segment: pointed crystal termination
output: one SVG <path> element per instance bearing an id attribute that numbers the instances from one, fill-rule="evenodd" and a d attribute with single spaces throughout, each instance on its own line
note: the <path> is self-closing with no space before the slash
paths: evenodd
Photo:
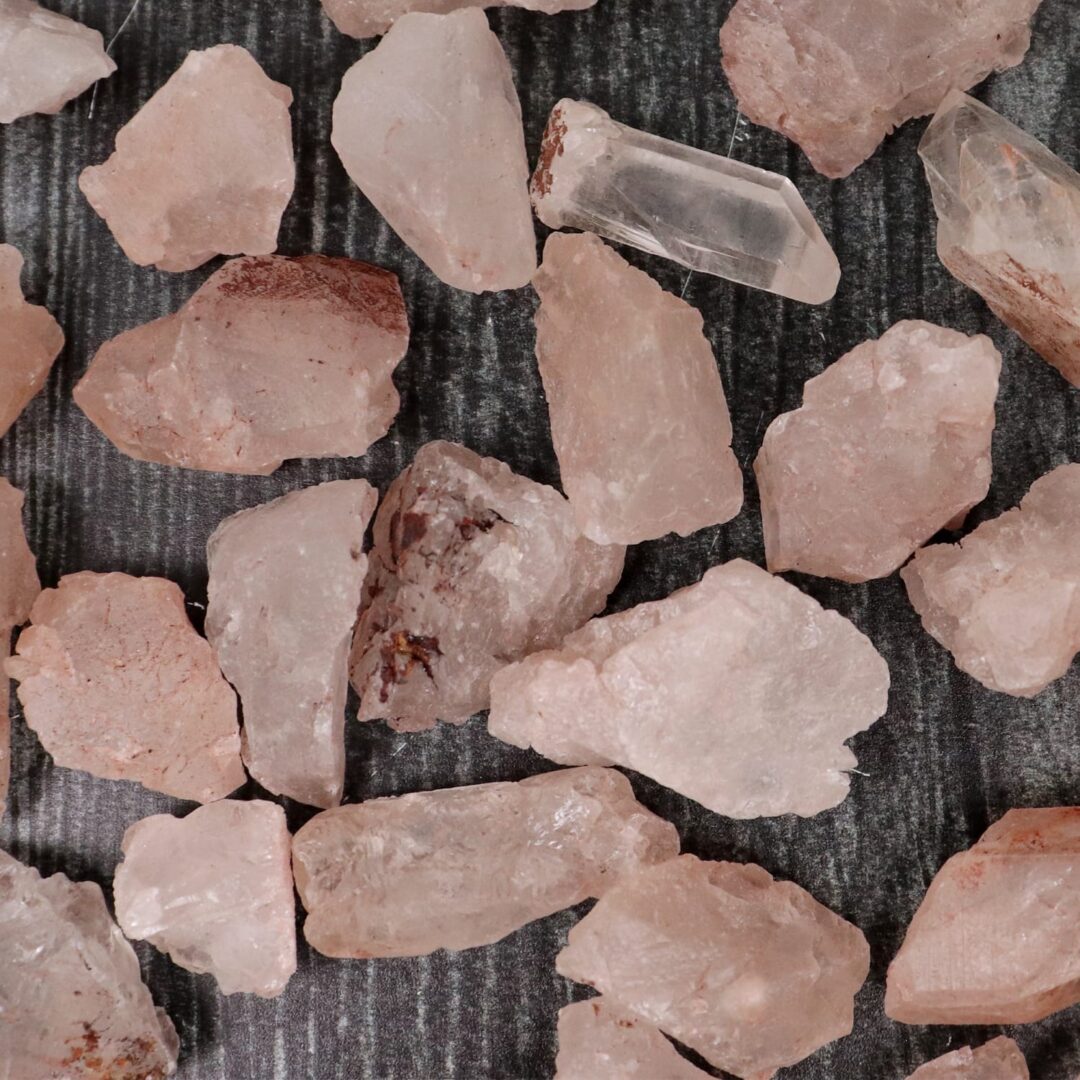
<path id="1" fill-rule="evenodd" d="M 981 103 L 964 94 L 955 92 L 944 100 L 919 145 L 938 216 L 937 248 L 940 258 L 953 275 L 980 294 L 998 316 L 1075 386 L 1080 386 L 1080 175 L 1041 143 Z"/>
<path id="2" fill-rule="evenodd" d="M 552 109 L 530 190 L 538 218 L 553 229 L 578 228 L 671 260 L 689 268 L 808 303 L 824 303 L 834 296 L 841 275 L 838 260 L 795 186 L 783 176 L 627 127 L 590 103 L 564 99 Z"/>
<path id="3" fill-rule="evenodd" d="M 1030 1074 L 1025 1060 L 1017 1044 L 1011 1039 L 1003 1036 L 994 1039 L 977 1048 L 964 1047 L 926 1063 L 911 1074 L 908 1080 L 1030 1080 Z"/>

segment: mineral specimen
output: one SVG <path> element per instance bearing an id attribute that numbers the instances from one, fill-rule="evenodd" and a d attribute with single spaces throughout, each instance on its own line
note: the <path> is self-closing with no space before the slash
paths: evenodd
<path id="1" fill-rule="evenodd" d="M 445 14 L 461 8 L 507 5 L 550 14 L 568 10 L 581 10 L 592 6 L 597 0 L 321 0 L 327 14 L 341 32 L 361 39 L 382 34 L 398 19 L 409 12 L 416 11 Z"/>
<path id="2" fill-rule="evenodd" d="M 742 113 L 754 122 L 779 131 L 799 144 L 819 172 L 834 178 L 846 176 L 871 155 L 892 130 L 912 118 L 932 113 L 950 89 L 968 89 L 991 74 L 1019 64 L 1030 45 L 1029 22 L 1041 0 L 737 0 L 720 33 L 723 65 Z"/>
<path id="3" fill-rule="evenodd" d="M 346 74 L 334 106 L 332 142 L 351 178 L 400 236 L 442 281 L 472 292 L 520 288 L 528 283 L 536 267 L 535 236 L 527 189 L 528 171 L 520 107 L 507 58 L 481 10 L 473 8 L 442 15 L 415 12 L 402 16 L 375 49 L 364 56 Z"/>
<path id="4" fill-rule="evenodd" d="M 594 621 L 567 637 L 558 650 L 536 653 L 494 675 L 489 728 L 494 736 L 566 764 L 617 764 L 632 768 L 724 815 L 745 818 L 793 813 L 809 816 L 843 801 L 856 758 L 842 741 L 868 727 L 886 711 L 889 677 L 887 666 L 868 639 L 837 612 L 828 611 L 793 586 L 740 559 L 709 570 L 701 581 L 662 600 Z"/>
<path id="5" fill-rule="evenodd" d="M 599 895 L 629 871 L 674 857 L 679 850 L 676 829 L 636 802 L 628 780 L 613 770 L 584 768 L 539 775 L 517 783 L 493 783 L 378 799 L 324 811 L 301 828 L 292 841 L 296 885 L 308 914 L 304 934 L 313 947 L 329 956 L 355 958 L 423 955 L 439 949 L 458 950 L 492 943 L 531 921 Z"/>
<path id="6" fill-rule="evenodd" d="M 377 501 L 377 492 L 364 480 L 341 480 L 301 490 L 224 520 L 213 533 L 208 543 L 209 591 L 206 631 L 222 669 L 240 693 L 243 713 L 242 754 L 250 774 L 271 792 L 324 808 L 340 803 L 345 772 L 344 713 L 348 684 L 348 654 L 368 561 L 362 553 L 364 533 Z"/>
<path id="7" fill-rule="evenodd" d="M 436 441 L 421 448 L 413 462 L 391 486 L 376 516 L 371 564 L 351 659 L 352 683 L 360 696 L 359 719 L 385 718 L 401 731 L 429 728 L 439 719 L 459 724 L 488 705 L 490 677 L 503 666 L 538 649 L 551 647 L 603 608 L 623 569 L 624 548 L 597 545 L 580 535 L 566 500 L 555 490 L 513 473 L 505 464 L 450 443 Z"/>
<path id="8" fill-rule="evenodd" d="M 268 254 L 275 250 L 280 219 L 293 193 L 295 178 L 289 110 L 293 96 L 288 87 L 270 80 L 246 49 L 233 45 L 222 45 L 189 54 L 179 69 L 116 136 L 116 151 L 104 164 L 83 170 L 78 184 L 96 212 L 103 217 L 123 250 L 136 263 L 170 271 L 192 270 L 217 254 Z"/>
<path id="9" fill-rule="evenodd" d="M 11 1080 L 162 1080 L 175 1072 L 179 1040 L 167 1015 L 155 1007 L 148 990 L 141 980 L 138 959 L 110 917 L 99 885 L 88 882 L 73 882 L 61 873 L 45 878 L 0 850 L 0 999 L 4 1021 L 0 1023 L 0 1075 Z"/>
<path id="10" fill-rule="evenodd" d="M 903 564 L 914 550 L 985 497 L 991 480 L 991 442 L 1001 357 L 987 336 L 972 337 L 923 322 L 899 322 L 878 340 L 865 342 L 805 384 L 803 407 L 778 417 L 768 428 L 754 467 L 760 491 L 767 564 L 771 571 L 794 570 L 855 583 L 886 576 Z"/>
<path id="11" fill-rule="evenodd" d="M 178 797 L 206 802 L 223 797 L 244 782 L 234 694 L 217 667 L 208 643 L 195 632 L 186 615 L 183 594 L 174 583 L 160 578 L 83 572 L 63 577 L 58 588 L 43 591 L 30 612 L 33 625 L 19 636 L 15 655 L 4 663 L 7 674 L 20 682 L 18 694 L 26 720 L 59 766 L 83 769 L 103 778 L 136 780 L 148 788 Z"/>
<path id="12" fill-rule="evenodd" d="M 177 313 L 131 330 L 105 343 L 74 390 L 75 401 L 120 450 L 139 459 L 212 471 L 266 474 L 291 457 L 359 456 L 388 431 L 400 403 L 391 375 L 407 349 L 410 332 L 397 276 L 379 268 L 344 258 L 271 256 L 237 259 L 223 265 Z"/>
<path id="13" fill-rule="evenodd" d="M 666 258 L 693 269 L 809 303 L 824 303 L 834 295 L 841 275 L 838 260 L 795 186 L 786 177 L 621 125 L 593 104 L 564 99 L 551 112 L 531 186 L 532 199 L 539 219 L 552 228 L 579 228 Z"/>
<path id="14" fill-rule="evenodd" d="M 1080 648 L 1080 532 L 1080 463 L 1061 466 L 1036 480 L 1018 507 L 982 524 L 956 545 L 937 544 L 921 549 L 901 573 L 911 601 L 928 632 L 951 652 L 957 666 L 991 689 L 1022 697 L 1032 697 L 1066 672 Z"/>
<path id="15" fill-rule="evenodd" d="M 1046 147 L 984 105 L 957 92 L 943 101 L 918 150 L 925 166 L 939 220 L 937 242 L 940 259 L 957 278 L 981 294 L 995 313 L 1072 383 L 1080 387 L 1080 242 L 1080 175 Z"/>
<path id="16" fill-rule="evenodd" d="M 656 866 L 643 868 L 616 883 L 569 933 L 568 943 L 556 960 L 557 971 L 567 977 L 595 987 L 612 1003 L 658 1026 L 720 1069 L 745 1078 L 767 1078 L 775 1069 L 796 1063 L 825 1044 L 852 1031 L 853 998 L 868 974 L 870 954 L 864 935 L 792 882 L 776 882 L 761 866 L 703 861 L 685 854 Z"/>
<path id="17" fill-rule="evenodd" d="M 200 807 L 182 819 L 164 813 L 140 820 L 126 830 L 122 845 L 124 861 L 117 867 L 113 885 L 117 919 L 127 937 L 148 941 L 190 972 L 213 974 L 223 994 L 246 992 L 269 998 L 280 994 L 296 968 L 295 910 L 289 835 L 283 809 L 270 802 L 222 800 Z"/>
<path id="18" fill-rule="evenodd" d="M 907 1080 L 1029 1080 L 1030 1076 L 1026 1062 L 1017 1044 L 1010 1038 L 998 1037 L 975 1049 L 965 1047 L 931 1061 L 917 1069 Z"/>

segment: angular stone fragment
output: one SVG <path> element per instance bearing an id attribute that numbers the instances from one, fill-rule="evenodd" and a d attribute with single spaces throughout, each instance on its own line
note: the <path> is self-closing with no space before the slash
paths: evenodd
<path id="1" fill-rule="evenodd" d="M 737 0 L 719 34 L 724 68 L 743 115 L 798 142 L 818 172 L 836 178 L 845 176 L 872 155 L 887 134 L 911 118 L 932 113 L 950 90 L 971 88 L 994 71 L 1010 68 L 1021 62 L 1030 44 L 1029 21 L 1042 0 L 761 0 Z"/>
<path id="2" fill-rule="evenodd" d="M 493 783 L 371 800 L 326 811 L 309 821 L 293 838 L 293 860 L 297 887 L 308 915 L 303 932 L 313 947 L 328 956 L 356 958 L 423 955 L 439 949 L 459 950 L 492 943 L 528 923 L 600 894 L 631 870 L 675 857 L 679 844 L 675 828 L 636 803 L 628 780 L 613 770 L 584 768 L 538 775 L 517 783 Z"/>
<path id="3" fill-rule="evenodd" d="M 323 8 L 340 31 L 357 38 L 367 38 L 385 33 L 395 21 L 411 11 L 444 14 L 466 7 L 487 7 L 507 5 L 550 14 L 566 11 L 582 10 L 592 6 L 597 0 L 322 0 Z"/>
<path id="4" fill-rule="evenodd" d="M 377 267 L 344 258 L 268 256 L 231 260 L 213 275 L 177 313 L 126 332 L 105 343 L 74 390 L 75 401 L 121 451 L 139 459 L 211 471 L 266 474 L 293 457 L 359 456 L 388 431 L 400 402 L 391 375 L 408 347 L 409 327 L 397 276 Z"/>
<path id="5" fill-rule="evenodd" d="M 951 857 L 935 877 L 911 923 L 902 946 L 888 970 L 885 1010 L 892 1019 L 911 1024 L 1008 1024 L 1033 1022 L 1080 1001 L 1080 955 L 1075 946 L 1076 928 L 1080 920 L 1080 806 L 1012 810 L 992 826 L 970 850 Z"/>
<path id="6" fill-rule="evenodd" d="M 965 1047 L 937 1058 L 917 1069 L 907 1080 L 1030 1080 L 1030 1074 L 1025 1060 L 1017 1044 L 1010 1038 L 998 1037 L 977 1048 Z"/>
<path id="7" fill-rule="evenodd" d="M 566 764 L 619 764 L 642 773 L 717 812 L 739 819 L 793 813 L 809 817 L 844 800 L 855 757 L 842 741 L 869 727 L 887 709 L 888 668 L 869 640 L 839 613 L 829 611 L 788 583 L 744 561 L 736 560 L 709 570 L 701 581 L 662 600 L 590 622 L 552 651 L 536 653 L 496 674 L 492 681 L 489 732 L 499 738 Z"/>
<path id="8" fill-rule="evenodd" d="M 927 631 L 951 653 L 958 667 L 992 690 L 1030 698 L 1067 671 L 1080 646 L 1080 465 L 1064 465 L 1036 480 L 1018 507 L 980 525 L 957 545 L 938 544 L 923 548 L 901 572 L 910 599 Z"/>
<path id="9" fill-rule="evenodd" d="M 853 998 L 869 972 L 869 948 L 862 933 L 791 882 L 777 882 L 759 865 L 704 861 L 686 854 L 657 866 L 643 868 L 616 883 L 572 931 L 555 964 L 560 974 L 598 989 L 611 1003 L 638 1015 L 694 1050 L 718 1068 L 745 1078 L 767 1078 L 776 1068 L 791 1065 L 853 1029 Z"/>
<path id="10" fill-rule="evenodd" d="M 348 657 L 368 561 L 362 553 L 364 534 L 378 494 L 365 480 L 343 480 L 310 487 L 225 519 L 211 535 L 208 546 L 209 586 L 206 632 L 224 673 L 239 691 L 243 712 L 242 754 L 250 774 L 269 791 L 325 808 L 340 803 L 345 771 L 344 714 L 348 685 Z"/>
<path id="11" fill-rule="evenodd" d="M 195 632 L 186 615 L 183 594 L 174 583 L 160 578 L 84 572 L 62 577 L 58 588 L 42 591 L 31 611 L 32 626 L 19 635 L 15 655 L 4 663 L 7 674 L 20 682 L 18 694 L 27 723 L 59 766 L 82 769 L 103 778 L 132 780 L 175 797 L 207 802 L 223 797 L 244 783 L 235 695 L 220 673 L 208 643 Z"/>
<path id="12" fill-rule="evenodd" d="M 809 303 L 824 303 L 834 295 L 841 275 L 838 260 L 795 186 L 786 177 L 622 125 L 591 103 L 562 99 L 551 113 L 530 188 L 537 217 L 552 228 L 579 228 L 674 261 L 689 268 Z"/>
<path id="13" fill-rule="evenodd" d="M 165 814 L 144 818 L 125 830 L 122 847 L 124 858 L 116 869 L 113 888 L 118 922 L 129 938 L 147 940 L 186 970 L 214 975 L 223 994 L 243 992 L 270 998 L 280 994 L 296 968 L 295 912 L 289 836 L 283 808 L 263 800 L 222 800 L 200 807 L 182 819 Z"/>
<path id="14" fill-rule="evenodd" d="M 444 441 L 422 446 L 411 465 L 393 482 L 376 516 L 370 568 L 351 658 L 351 680 L 360 697 L 359 720 L 384 718 L 401 731 L 431 728 L 438 719 L 459 724 L 488 705 L 490 677 L 502 667 L 538 649 L 551 647 L 603 608 L 623 569 L 624 547 L 595 545 L 579 533 L 566 500 L 555 490 L 513 473 L 505 464 Z"/>
<path id="15" fill-rule="evenodd" d="M 332 141 L 350 177 L 400 236 L 441 280 L 454 287 L 474 292 L 520 288 L 528 283 L 536 267 L 535 235 L 527 189 L 528 171 L 520 108 L 508 60 L 481 10 L 472 7 L 445 15 L 414 12 L 400 17 L 381 43 L 347 71 L 334 107 Z"/>
<path id="16" fill-rule="evenodd" d="M 275 250 L 281 217 L 292 195 L 295 177 L 289 109 L 293 98 L 288 87 L 270 80 L 247 50 L 235 45 L 219 45 L 189 54 L 179 69 L 116 135 L 116 151 L 104 164 L 84 169 L 78 184 L 96 212 L 105 220 L 121 248 L 135 263 L 169 271 L 191 270 L 218 254 L 267 255 Z"/>
<path id="17" fill-rule="evenodd" d="M 918 148 L 925 166 L 938 217 L 937 249 L 942 262 L 958 279 L 980 293 L 995 313 L 1075 386 L 1080 386 L 1080 213 L 1080 174 L 1032 137 L 978 101 L 958 92 L 945 98 Z"/>
<path id="18" fill-rule="evenodd" d="M 154 1006 L 150 993 L 141 980 L 138 958 L 109 915 L 100 886 L 90 882 L 73 882 L 61 873 L 42 879 L 38 873 L 0 850 L 0 1000 L 3 1004 L 3 1021 L 0 1025 L 0 1071 L 12 1080 L 104 1080 L 162 1080 L 175 1072 L 179 1041 L 168 1017 Z"/>
<path id="19" fill-rule="evenodd" d="M 768 428 L 754 466 L 760 492 L 767 563 L 770 571 L 794 570 L 856 583 L 889 575 L 936 532 L 962 517 L 988 493 L 991 475 L 991 443 L 1001 357 L 987 336 L 971 337 L 924 322 L 898 322 L 878 340 L 864 342 L 804 385 L 803 407 L 778 417 Z"/>

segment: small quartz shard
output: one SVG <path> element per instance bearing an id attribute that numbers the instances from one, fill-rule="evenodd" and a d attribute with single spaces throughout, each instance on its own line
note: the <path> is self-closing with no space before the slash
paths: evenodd
<path id="1" fill-rule="evenodd" d="M 395 21 L 411 11 L 446 14 L 461 8 L 498 6 L 507 5 L 550 14 L 566 11 L 582 10 L 594 5 L 597 0 L 322 0 L 324 10 L 341 32 L 357 38 L 367 38 L 385 33 Z"/>
<path id="2" fill-rule="evenodd" d="M 293 457 L 360 456 L 389 430 L 400 403 L 391 375 L 407 350 L 410 330 L 397 276 L 380 268 L 345 258 L 264 256 L 232 260 L 211 276 L 178 312 L 119 335 L 103 345 L 73 392 L 77 404 L 121 451 L 138 459 L 209 471 L 266 475 Z"/>
<path id="3" fill-rule="evenodd" d="M 15 655 L 5 662 L 6 674 L 20 682 L 18 694 L 27 723 L 59 766 L 82 769 L 102 778 L 132 780 L 175 797 L 205 802 L 221 798 L 244 783 L 235 695 L 219 671 L 208 643 L 195 632 L 186 614 L 183 594 L 175 584 L 162 578 L 83 572 L 61 578 L 58 588 L 42 591 L 29 614 L 33 625 L 19 635 Z"/>
<path id="4" fill-rule="evenodd" d="M 513 473 L 505 464 L 448 442 L 433 442 L 422 447 L 411 465 L 393 482 L 376 516 L 370 567 L 351 658 L 351 680 L 360 698 L 359 720 L 386 718 L 398 730 L 423 730 L 441 720 L 459 724 L 488 705 L 490 677 L 503 666 L 536 650 L 553 646 L 603 608 L 622 571 L 625 548 L 595 544 L 580 534 L 567 501 L 553 489 Z"/>
<path id="5" fill-rule="evenodd" d="M 933 1060 L 917 1069 L 907 1080 L 1030 1080 L 1030 1074 L 1025 1060 L 1018 1046 L 1012 1039 L 1003 1036 L 994 1039 L 975 1049 L 965 1047 Z"/>
<path id="6" fill-rule="evenodd" d="M 1075 947 L 1076 929 L 1080 916 L 1080 806 L 1012 810 L 992 826 L 971 849 L 951 857 L 935 877 L 909 927 L 903 945 L 888 970 L 885 1010 L 890 1018 L 908 1024 L 1018 1024 L 1034 1022 L 1080 1001 L 1080 958 Z"/>
<path id="7" fill-rule="evenodd" d="M 288 87 L 270 80 L 248 51 L 236 45 L 222 45 L 188 54 L 181 67 L 116 135 L 116 151 L 104 164 L 84 169 L 78 182 L 94 210 L 105 220 L 121 248 L 134 263 L 173 272 L 194 269 L 218 254 L 266 255 L 275 251 L 281 218 L 294 190 L 295 179 L 290 114 L 292 94 Z"/>
<path id="8" fill-rule="evenodd" d="M 533 749 L 562 764 L 618 764 L 645 774 L 716 812 L 739 819 L 794 813 L 808 817 L 840 803 L 848 795 L 850 770 L 857 761 L 843 741 L 868 727 L 886 711 L 889 669 L 869 640 L 839 613 L 828 611 L 793 586 L 740 559 L 709 570 L 699 582 L 662 600 L 590 622 L 552 651 L 538 652 L 496 674 L 492 681 L 489 732 L 504 741 Z"/>
<path id="9" fill-rule="evenodd" d="M 325 956 L 358 958 L 425 955 L 439 949 L 459 950 L 492 943 L 532 921 L 599 895 L 631 870 L 675 857 L 679 844 L 676 829 L 638 804 L 625 777 L 611 769 L 587 768 L 550 772 L 515 783 L 493 783 L 377 799 L 324 811 L 301 828 L 292 841 L 296 885 L 308 915 L 303 932 L 309 943 Z"/>
<path id="10" fill-rule="evenodd" d="M 223 994 L 250 993 L 267 998 L 279 996 L 296 968 L 295 910 L 289 834 L 283 809 L 271 802 L 223 800 L 200 807 L 182 819 L 165 814 L 144 818 L 125 830 L 122 846 L 124 858 L 116 870 L 113 889 L 118 922 L 129 939 L 147 940 L 185 970 L 214 976 Z"/>
<path id="11" fill-rule="evenodd" d="M 957 545 L 939 544 L 923 548 L 901 572 L 910 599 L 927 631 L 951 653 L 958 667 L 990 689 L 1021 697 L 1033 697 L 1068 670 L 1080 647 L 1080 607 L 1075 600 L 1080 591 L 1080 465 L 1063 465 L 1036 480 L 1018 507 L 980 525 Z"/>
<path id="12" fill-rule="evenodd" d="M 771 572 L 794 570 L 854 583 L 889 575 L 936 532 L 962 517 L 988 493 L 991 475 L 991 444 L 1001 358 L 988 336 L 971 337 L 921 321 L 898 322 L 878 340 L 863 343 L 805 384 L 803 407 L 778 417 L 768 428 L 754 467 L 760 492 L 767 564 Z"/>
<path id="13" fill-rule="evenodd" d="M 527 189 L 528 171 L 520 107 L 507 57 L 480 9 L 468 8 L 443 15 L 414 12 L 401 17 L 382 41 L 347 72 L 334 106 L 332 142 L 351 178 L 401 238 L 443 282 L 474 293 L 518 288 L 527 285 L 536 267 L 535 236 Z"/>
<path id="14" fill-rule="evenodd" d="M 690 854 L 643 868 L 615 883 L 572 931 L 555 964 L 560 974 L 598 989 L 608 1001 L 655 1025 L 701 1055 L 714 1066 L 740 1077 L 764 1080 L 780 1067 L 791 1065 L 853 1029 L 853 998 L 868 975 L 870 954 L 864 934 L 791 882 L 777 882 L 759 865 L 701 861 Z"/>
<path id="15" fill-rule="evenodd" d="M 689 268 L 811 304 L 823 303 L 834 297 L 840 278 L 840 263 L 795 186 L 786 177 L 625 126 L 591 103 L 562 99 L 551 112 L 530 190 L 538 218 L 552 228 L 578 228 L 671 260 Z"/>
<path id="16" fill-rule="evenodd" d="M 870 156 L 888 134 L 907 120 L 932 113 L 950 90 L 968 90 L 991 74 L 1020 64 L 1030 44 L 1030 20 L 1042 0 L 737 0 L 719 34 L 724 68 L 742 113 L 750 120 L 784 134 L 800 146 L 818 171 L 832 178 L 845 177 Z"/>

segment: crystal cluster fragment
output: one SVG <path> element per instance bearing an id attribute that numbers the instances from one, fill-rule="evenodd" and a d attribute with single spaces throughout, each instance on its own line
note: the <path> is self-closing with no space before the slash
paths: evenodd
<path id="1" fill-rule="evenodd" d="M 581 10 L 592 6 L 597 0 L 322 0 L 323 9 L 341 32 L 357 38 L 367 38 L 385 33 L 395 21 L 410 12 L 424 12 L 446 14 L 461 8 L 507 5 L 550 14 L 571 10 Z"/>
<path id="2" fill-rule="evenodd" d="M 908 1080 L 1030 1080 L 1030 1074 L 1025 1060 L 1017 1044 L 1010 1038 L 998 1037 L 977 1048 L 965 1047 L 942 1056 L 922 1066 L 912 1073 Z"/>

